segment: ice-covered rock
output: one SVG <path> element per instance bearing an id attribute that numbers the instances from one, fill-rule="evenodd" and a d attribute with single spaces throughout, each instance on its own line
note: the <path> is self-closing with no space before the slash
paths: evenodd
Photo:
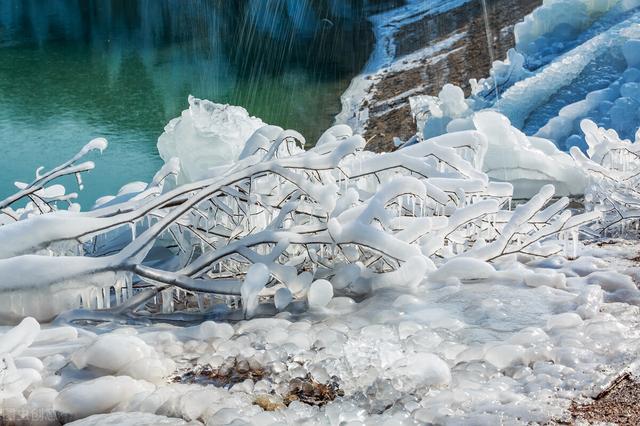
<path id="1" fill-rule="evenodd" d="M 330 302 L 333 297 L 333 286 L 329 281 L 325 280 L 315 280 L 311 285 L 308 292 L 308 303 L 311 308 L 321 308 L 326 306 Z"/>
<path id="2" fill-rule="evenodd" d="M 483 168 L 492 179 L 510 182 L 514 188 L 514 198 L 528 198 L 534 195 L 543 185 L 551 183 L 555 186 L 557 195 L 577 195 L 583 193 L 587 182 L 587 175 L 582 169 L 575 167 L 575 163 L 569 155 L 559 150 L 552 142 L 539 138 L 528 137 L 511 125 L 510 121 L 503 115 L 490 111 L 483 111 L 475 114 L 473 120 L 476 128 L 481 132 L 486 135 L 489 145 L 484 161 Z"/>
<path id="3" fill-rule="evenodd" d="M 107 414 L 97 414 L 67 424 L 77 426 L 168 426 L 195 426 L 202 424 L 196 421 L 188 422 L 182 419 L 163 416 L 150 413 L 138 412 L 118 412 Z"/>
<path id="4" fill-rule="evenodd" d="M 451 380 L 451 372 L 449 366 L 442 359 L 435 355 L 430 353 L 416 353 L 408 356 L 400 362 L 407 365 L 403 367 L 395 367 L 395 374 L 403 374 L 412 379 L 420 382 L 425 385 L 432 386 L 441 386 L 448 385 Z"/>
<path id="5" fill-rule="evenodd" d="M 64 417 L 72 420 L 109 412 L 120 403 L 127 402 L 137 394 L 146 393 L 151 393 L 155 388 L 152 384 L 126 376 L 105 376 L 96 379 L 69 385 L 58 394 L 54 402 L 54 409 Z"/>
<path id="6" fill-rule="evenodd" d="M 496 272 L 493 266 L 486 262 L 472 258 L 455 258 L 448 261 L 435 271 L 428 275 L 429 280 L 444 282 L 452 278 L 456 278 L 462 281 L 484 280 L 493 276 Z"/>
<path id="7" fill-rule="evenodd" d="M 97 368 L 109 374 L 120 374 L 130 376 L 137 379 L 143 379 L 153 382 L 160 381 L 175 369 L 174 361 L 162 359 L 154 349 L 137 336 L 113 333 L 109 333 L 98 337 L 91 345 L 74 353 L 71 358 L 76 367 L 82 369 L 88 367 Z"/>

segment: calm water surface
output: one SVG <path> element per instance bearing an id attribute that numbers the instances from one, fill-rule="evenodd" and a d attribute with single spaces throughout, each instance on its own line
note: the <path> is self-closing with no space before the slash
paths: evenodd
<path id="1" fill-rule="evenodd" d="M 329 125 L 340 109 L 339 96 L 363 66 L 372 48 L 373 38 L 367 16 L 380 8 L 396 5 L 401 1 L 342 0 L 94 0 L 0 0 L 0 197 L 11 194 L 14 180 L 31 181 L 38 166 L 52 167 L 72 155 L 87 141 L 98 136 L 105 136 L 111 144 L 105 153 L 91 155 L 98 167 L 85 177 L 85 190 L 81 192 L 80 201 L 86 209 L 98 196 L 115 193 L 123 184 L 136 180 L 148 181 L 162 163 L 156 151 L 156 141 L 166 123 L 186 108 L 188 94 L 218 102 L 242 105 L 251 113 L 270 123 L 299 130 L 312 142 Z"/>

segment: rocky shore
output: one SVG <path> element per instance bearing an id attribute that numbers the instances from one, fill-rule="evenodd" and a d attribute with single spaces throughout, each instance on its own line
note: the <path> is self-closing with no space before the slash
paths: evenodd
<path id="1" fill-rule="evenodd" d="M 461 86 L 468 94 L 469 88 L 469 79 L 487 77 L 491 64 L 491 57 L 503 60 L 508 49 L 514 46 L 513 26 L 541 4 L 541 0 L 488 0 L 487 5 L 492 51 L 488 48 L 487 37 L 482 4 L 480 0 L 465 1 L 440 1 L 441 6 L 430 9 L 425 1 L 423 11 L 391 18 L 383 24 L 389 29 L 387 37 L 377 43 L 384 43 L 391 61 L 376 68 L 367 70 L 359 82 L 354 81 L 351 88 L 343 97 L 344 110 L 337 120 L 346 122 L 363 132 L 368 142 L 368 149 L 378 152 L 393 150 L 393 136 L 406 140 L 415 133 L 415 125 L 410 113 L 409 97 L 423 94 L 435 96 L 446 82 Z"/>

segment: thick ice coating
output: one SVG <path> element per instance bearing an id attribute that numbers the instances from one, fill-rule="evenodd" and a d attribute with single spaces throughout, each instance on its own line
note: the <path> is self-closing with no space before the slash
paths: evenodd
<path id="1" fill-rule="evenodd" d="M 163 160 L 168 161 L 174 157 L 180 159 L 180 182 L 184 183 L 196 181 L 210 176 L 213 170 L 219 167 L 223 167 L 238 159 L 244 147 L 245 143 L 254 132 L 265 124 L 259 119 L 250 116 L 244 108 L 236 106 L 216 104 L 207 100 L 202 100 L 189 96 L 189 109 L 185 110 L 179 118 L 174 119 L 165 127 L 165 131 L 158 140 L 158 150 Z"/>

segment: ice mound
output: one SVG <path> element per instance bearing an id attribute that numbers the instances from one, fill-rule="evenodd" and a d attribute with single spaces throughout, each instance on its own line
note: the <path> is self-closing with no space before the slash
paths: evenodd
<path id="1" fill-rule="evenodd" d="M 149 413 L 137 412 L 119 412 L 121 413 L 100 414 L 87 417 L 68 424 L 74 426 L 200 426 L 201 422 L 188 422 L 182 419 L 173 418 Z"/>
<path id="2" fill-rule="evenodd" d="M 236 106 L 216 104 L 207 100 L 203 100 L 189 96 L 189 109 L 185 110 L 180 117 L 171 120 L 158 140 L 158 150 L 162 159 L 167 162 L 174 157 L 180 159 L 180 183 L 191 182 L 209 177 L 215 172 L 215 168 L 228 166 L 239 158 L 246 142 L 255 131 L 265 125 L 259 118 L 250 116 L 244 108 Z"/>
<path id="3" fill-rule="evenodd" d="M 418 96 L 414 96 L 409 99 L 412 113 L 419 129 L 421 129 L 425 139 L 438 136 L 447 132 L 447 126 L 454 120 L 468 117 L 472 111 L 467 101 L 461 88 L 452 84 L 445 84 L 439 93 L 437 97 L 424 95 Z"/>
<path id="4" fill-rule="evenodd" d="M 111 411 L 119 404 L 127 402 L 136 395 L 143 393 L 150 393 L 156 388 L 148 382 L 138 381 L 127 376 L 104 376 L 96 379 L 70 385 L 58 394 L 54 402 L 54 408 L 63 418 L 72 419 L 78 419 Z"/>
<path id="5" fill-rule="evenodd" d="M 580 122 L 584 119 L 591 119 L 599 125 L 613 129 L 624 139 L 632 139 L 636 130 L 640 125 L 640 52 L 640 38 L 627 40 L 622 43 L 622 48 L 627 68 L 605 88 L 589 92 L 583 99 L 566 105 L 537 132 L 536 136 L 544 137 L 553 140 L 561 147 L 568 150 L 572 146 L 587 147 L 580 128 Z"/>
<path id="6" fill-rule="evenodd" d="M 88 347 L 74 353 L 71 358 L 75 366 L 80 369 L 90 367 L 97 368 L 110 374 L 126 375 L 138 379 L 143 379 L 153 382 L 160 381 L 175 369 L 175 364 L 170 360 L 165 360 L 160 357 L 155 350 L 138 337 L 124 334 L 107 334 L 101 336 Z"/>
<path id="7" fill-rule="evenodd" d="M 582 194 L 587 183 L 587 176 L 584 170 L 577 167 L 571 157 L 566 153 L 561 151 L 551 142 L 545 139 L 533 137 L 529 137 L 511 125 L 510 121 L 505 116 L 492 111 L 483 111 L 475 114 L 473 118 L 473 123 L 478 130 L 487 136 L 489 146 L 484 161 L 483 170 L 493 179 L 509 182 L 514 186 L 514 198 L 530 198 L 544 185 L 550 183 L 556 187 L 556 193 L 560 195 L 575 195 Z"/>
<path id="8" fill-rule="evenodd" d="M 599 17 L 613 9 L 623 11 L 632 9 L 640 4 L 637 0 L 545 0 L 542 6 L 537 8 L 521 22 L 515 25 L 514 30 L 517 49 L 523 53 L 541 55 L 557 53 L 563 49 L 563 44 L 574 39 Z"/>

